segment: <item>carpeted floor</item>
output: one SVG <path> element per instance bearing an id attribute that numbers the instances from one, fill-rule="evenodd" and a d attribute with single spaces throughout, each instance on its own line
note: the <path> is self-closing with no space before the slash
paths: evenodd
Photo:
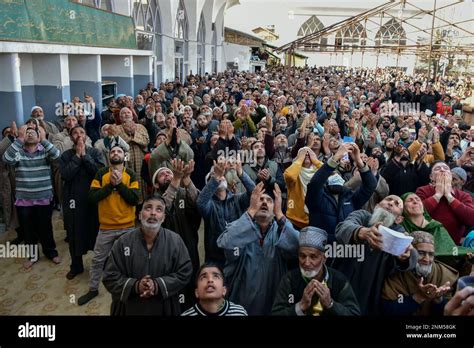
<path id="1" fill-rule="evenodd" d="M 77 306 L 77 299 L 88 291 L 88 280 L 90 264 L 93 254 L 91 250 L 84 258 L 85 272 L 68 281 L 65 276 L 69 270 L 70 260 L 68 249 L 68 244 L 64 242 L 65 234 L 61 217 L 56 210 L 53 215 L 53 222 L 54 234 L 58 252 L 62 260 L 61 264 L 56 265 L 41 255 L 38 263 L 28 270 L 23 269 L 25 259 L 11 258 L 0 258 L 0 315 L 109 315 L 111 297 L 101 283 L 99 290 L 99 296 L 83 306 Z M 0 244 L 15 238 L 16 234 L 11 232 L 1 235 Z M 199 251 L 203 255 L 203 223 L 199 231 L 200 239 Z"/>

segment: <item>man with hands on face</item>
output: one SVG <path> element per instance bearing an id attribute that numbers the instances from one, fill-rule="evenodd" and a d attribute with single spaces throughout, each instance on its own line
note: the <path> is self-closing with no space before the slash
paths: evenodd
<path id="1" fill-rule="evenodd" d="M 465 235 L 465 225 L 474 225 L 474 203 L 470 195 L 467 193 L 452 187 L 452 175 L 449 166 L 445 163 L 441 161 L 434 163 L 431 168 L 431 172 L 430 176 L 431 184 L 420 187 L 416 190 L 416 194 L 422 199 L 424 207 L 432 218 L 442 223 L 449 233 L 457 245 L 460 245 L 462 239 Z"/>
<path id="2" fill-rule="evenodd" d="M 361 315 L 358 303 L 352 288 L 347 279 L 342 273 L 326 265 L 325 249 L 327 242 L 327 232 L 318 228 L 310 226 L 304 228 L 300 231 L 298 256 L 299 260 L 299 268 L 289 272 L 283 277 L 278 289 L 271 315 L 311 315 L 315 316 L 324 315 Z M 295 298 L 293 302 L 288 301 L 291 295 Z"/>
<path id="3" fill-rule="evenodd" d="M 217 141 L 211 151 L 206 155 L 206 161 L 209 166 L 213 166 L 213 161 L 217 160 L 220 157 L 225 154 L 240 150 L 241 146 L 238 139 L 235 135 L 235 131 L 234 126 L 229 119 L 222 119 L 218 127 L 218 137 Z"/>
<path id="4" fill-rule="evenodd" d="M 223 249 L 227 260 L 224 272 L 226 277 L 229 281 L 229 300 L 242 306 L 248 310 L 249 315 L 266 315 L 270 313 L 278 285 L 287 268 L 286 260 L 297 259 L 298 233 L 282 213 L 282 203 L 281 192 L 277 184 L 272 191 L 268 186 L 266 190 L 262 181 L 253 190 L 248 210 L 238 219 L 228 224 L 226 229 L 217 240 L 217 245 Z"/>
<path id="5" fill-rule="evenodd" d="M 194 159 L 194 154 L 192 148 L 187 144 L 191 144 L 191 137 L 186 131 L 180 128 L 177 128 L 177 124 L 176 117 L 170 113 L 166 119 L 167 128 L 164 130 L 166 135 L 165 140 L 152 151 L 149 162 L 150 172 L 150 177 L 161 167 L 167 166 L 166 167 L 171 168 L 171 161 L 174 159 L 180 159 L 187 163 L 192 159 Z M 188 141 L 185 137 L 190 139 Z"/>
<path id="6" fill-rule="evenodd" d="M 335 242 L 335 233 L 336 225 L 347 217 L 352 211 L 360 209 L 370 199 L 376 188 L 377 182 L 369 167 L 362 161 L 359 148 L 355 143 L 343 143 L 339 147 L 335 155 L 316 171 L 308 185 L 305 198 L 305 202 L 309 212 L 309 225 L 324 229 L 328 234 L 329 243 Z M 352 191 L 344 186 L 344 180 L 339 173 L 335 171 L 344 155 L 348 154 L 355 163 L 360 173 L 362 184 L 356 191 Z"/>
<path id="7" fill-rule="evenodd" d="M 316 171 L 322 166 L 322 162 L 318 161 L 316 154 L 308 147 L 303 147 L 299 149 L 297 157 L 293 163 L 284 173 L 285 181 L 288 188 L 288 205 L 286 215 L 293 224 L 299 228 L 305 227 L 309 224 L 308 208 L 305 204 L 305 197 L 307 193 L 307 189 L 308 185 Z"/>
<path id="8" fill-rule="evenodd" d="M 192 266 L 186 246 L 180 236 L 172 231 L 162 227 L 166 214 L 165 200 L 160 196 L 156 195 L 145 200 L 139 216 L 141 226 L 124 235 L 115 242 L 105 265 L 103 281 L 105 287 L 112 294 L 111 315 L 158 315 L 162 316 L 177 315 L 181 313 L 179 299 L 180 293 L 192 278 Z"/>

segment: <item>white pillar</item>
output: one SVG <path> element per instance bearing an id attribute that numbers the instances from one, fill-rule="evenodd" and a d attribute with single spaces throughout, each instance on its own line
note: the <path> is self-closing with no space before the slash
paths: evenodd
<path id="1" fill-rule="evenodd" d="M 1 130 L 15 120 L 18 126 L 22 125 L 24 122 L 24 117 L 21 86 L 20 67 L 20 60 L 17 53 L 0 54 L 0 74 L 1 78 L 0 87 L 0 103 L 2 106 L 2 116 L 0 119 L 0 124 Z"/>
<path id="2" fill-rule="evenodd" d="M 68 55 L 64 54 L 35 54 L 31 56 L 34 74 L 36 104 L 43 108 L 46 119 L 55 120 L 57 115 L 58 107 L 65 101 L 70 101 L 69 68 Z"/>

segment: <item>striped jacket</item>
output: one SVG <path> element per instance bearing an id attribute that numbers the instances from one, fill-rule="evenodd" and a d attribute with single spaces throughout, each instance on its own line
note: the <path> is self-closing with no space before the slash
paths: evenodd
<path id="1" fill-rule="evenodd" d="M 227 300 L 224 300 L 224 306 L 216 313 L 208 313 L 197 303 L 192 307 L 187 310 L 180 315 L 182 316 L 246 316 L 248 315 L 245 309 L 241 306 L 233 303 Z"/>
<path id="2" fill-rule="evenodd" d="M 14 167 L 16 179 L 16 199 L 31 200 L 36 200 L 51 199 L 53 195 L 52 180 L 50 163 L 60 156 L 60 151 L 51 143 L 47 140 L 41 141 L 37 149 L 34 153 L 28 153 L 23 147 L 24 143 L 17 139 L 9 146 L 3 156 L 4 162 Z"/>

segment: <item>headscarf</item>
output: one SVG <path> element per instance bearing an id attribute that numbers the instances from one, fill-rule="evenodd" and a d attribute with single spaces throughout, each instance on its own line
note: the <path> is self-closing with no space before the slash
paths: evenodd
<path id="1" fill-rule="evenodd" d="M 423 214 L 424 218 L 429 222 L 425 227 L 418 226 L 410 220 L 404 204 L 403 216 L 404 218 L 402 225 L 407 232 L 410 233 L 417 231 L 423 231 L 432 234 L 435 242 L 435 257 L 441 257 L 444 262 L 450 263 L 454 259 L 464 258 L 469 253 L 474 252 L 473 250 L 462 246 L 457 246 L 442 223 L 433 219 L 424 209 Z M 404 203 L 408 196 L 416 193 L 411 192 L 407 192 L 400 197 Z"/>

